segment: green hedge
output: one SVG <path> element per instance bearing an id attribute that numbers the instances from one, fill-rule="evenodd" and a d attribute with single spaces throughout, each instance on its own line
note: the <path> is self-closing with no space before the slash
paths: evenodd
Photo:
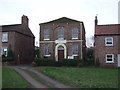
<path id="1" fill-rule="evenodd" d="M 56 62 L 55 60 L 49 59 L 43 59 L 37 58 L 39 59 L 35 59 L 36 64 L 39 66 L 55 66 Z"/>
<path id="2" fill-rule="evenodd" d="M 86 67 L 87 66 L 92 65 L 94 65 L 94 59 L 87 59 L 85 62 Z"/>
<path id="3" fill-rule="evenodd" d="M 11 57 L 2 57 L 2 62 L 11 61 L 13 61 L 13 58 Z"/>
<path id="4" fill-rule="evenodd" d="M 57 63 L 55 60 L 51 59 L 43 59 L 37 58 L 39 59 L 35 59 L 36 64 L 39 66 L 79 66 L 83 65 L 82 60 L 73 60 L 67 59 L 59 60 Z"/>
<path id="5" fill-rule="evenodd" d="M 62 66 L 77 66 L 82 65 L 82 60 L 69 59 L 65 59 L 63 60 L 59 60 L 58 63 Z"/>

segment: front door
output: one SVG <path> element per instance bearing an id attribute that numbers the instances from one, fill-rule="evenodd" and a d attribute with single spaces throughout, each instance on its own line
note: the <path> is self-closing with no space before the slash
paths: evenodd
<path id="1" fill-rule="evenodd" d="M 63 46 L 59 46 L 58 49 L 58 60 L 64 59 L 64 47 Z"/>
<path id="2" fill-rule="evenodd" d="M 120 67 L 120 54 L 118 54 L 118 67 Z"/>

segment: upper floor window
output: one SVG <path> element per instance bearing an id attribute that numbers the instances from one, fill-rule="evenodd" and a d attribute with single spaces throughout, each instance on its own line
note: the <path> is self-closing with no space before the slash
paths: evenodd
<path id="1" fill-rule="evenodd" d="M 64 39 L 64 28 L 62 27 L 63 28 L 59 28 L 58 31 L 58 39 Z"/>
<path id="2" fill-rule="evenodd" d="M 72 54 L 74 55 L 78 55 L 78 44 L 73 44 L 72 47 Z"/>
<path id="3" fill-rule="evenodd" d="M 2 42 L 8 42 L 8 33 L 4 33 L 3 31 L 2 36 Z"/>
<path id="4" fill-rule="evenodd" d="M 113 37 L 108 37 L 106 38 L 105 39 L 105 46 L 113 46 Z"/>
<path id="5" fill-rule="evenodd" d="M 114 63 L 114 55 L 112 54 L 106 54 L 106 63 Z"/>
<path id="6" fill-rule="evenodd" d="M 49 44 L 46 44 L 44 47 L 44 55 L 46 56 L 50 56 L 50 48 Z"/>
<path id="7" fill-rule="evenodd" d="M 50 40 L 50 30 L 49 29 L 45 29 L 44 32 L 44 40 Z"/>
<path id="8" fill-rule="evenodd" d="M 73 28 L 72 31 L 72 39 L 78 39 L 78 28 Z"/>
<path id="9" fill-rule="evenodd" d="M 2 48 L 2 55 L 6 56 L 7 57 L 8 52 L 7 48 Z"/>

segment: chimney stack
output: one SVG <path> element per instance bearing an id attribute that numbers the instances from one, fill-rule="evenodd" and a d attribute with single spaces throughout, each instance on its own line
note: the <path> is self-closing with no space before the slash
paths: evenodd
<path id="1" fill-rule="evenodd" d="M 23 15 L 22 18 L 22 25 L 24 25 L 28 27 L 29 25 L 29 20 L 27 16 Z"/>
<path id="2" fill-rule="evenodd" d="M 96 15 L 95 18 L 95 26 L 98 25 L 98 20 Z"/>

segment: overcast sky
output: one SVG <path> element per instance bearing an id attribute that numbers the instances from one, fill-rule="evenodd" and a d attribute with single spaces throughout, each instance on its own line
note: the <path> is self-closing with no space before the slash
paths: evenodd
<path id="1" fill-rule="evenodd" d="M 117 24 L 118 22 L 118 1 L 120 0 L 0 0 L 0 25 L 16 24 L 20 24 L 21 22 L 21 17 L 23 14 L 28 16 L 29 20 L 29 26 L 36 38 L 36 41 L 39 41 L 39 23 L 43 23 L 46 22 L 63 17 L 66 17 L 80 21 L 83 21 L 85 26 L 87 42 L 87 45 L 90 46 L 91 44 L 90 38 L 94 35 L 94 21 L 96 13 L 98 16 L 98 23 L 99 25 L 104 24 Z"/>

